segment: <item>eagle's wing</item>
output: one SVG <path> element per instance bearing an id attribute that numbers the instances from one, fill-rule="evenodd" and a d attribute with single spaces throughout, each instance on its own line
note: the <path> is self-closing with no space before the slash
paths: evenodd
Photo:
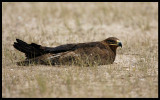
<path id="1" fill-rule="evenodd" d="M 77 44 L 69 44 L 63 45 L 56 47 L 45 47 L 34 43 L 28 44 L 25 42 L 19 39 L 16 39 L 17 42 L 14 42 L 13 46 L 18 50 L 24 53 L 25 53 L 25 54 L 28 60 L 29 59 L 34 58 L 45 54 L 50 53 L 56 54 L 57 53 L 69 51 L 73 49 L 76 45 Z"/>
<path id="2" fill-rule="evenodd" d="M 62 45 L 55 47 L 44 47 L 45 52 L 50 53 L 55 53 L 53 54 L 58 53 L 69 51 L 72 51 L 76 48 L 77 44 L 64 44 L 66 45 Z"/>
<path id="3" fill-rule="evenodd" d="M 45 47 L 34 43 L 28 44 L 25 42 L 19 39 L 16 39 L 17 42 L 16 43 L 15 41 L 13 46 L 18 50 L 24 53 L 25 53 L 25 54 L 27 58 L 28 59 L 35 58 L 42 55 L 49 53 L 53 54 L 62 53 L 68 51 L 73 51 L 80 48 L 96 47 L 98 47 L 102 49 L 102 48 L 106 48 L 105 47 L 102 43 L 98 42 L 94 42 L 82 43 L 68 44 L 62 45 L 55 47 Z"/>
<path id="4" fill-rule="evenodd" d="M 24 53 L 25 53 L 25 54 L 27 58 L 25 59 L 30 59 L 38 57 L 43 55 L 46 54 L 50 53 L 51 54 L 56 54 L 54 55 L 61 53 L 63 53 L 69 51 L 73 51 L 77 50 L 81 48 L 90 48 L 99 47 L 101 49 L 107 48 L 100 42 L 94 42 L 82 43 L 68 44 L 62 45 L 55 47 L 45 47 L 34 43 L 28 44 L 25 42 L 21 40 L 17 39 L 16 38 L 17 42 L 16 43 L 15 41 L 13 46 L 18 50 Z"/>
<path id="5" fill-rule="evenodd" d="M 53 54 L 58 53 L 69 51 L 73 51 L 80 48 L 84 48 L 97 47 L 102 48 L 100 49 L 107 48 L 100 42 L 90 42 L 86 43 L 79 43 L 75 44 L 77 43 L 72 44 L 68 44 L 62 45 L 55 47 L 45 47 L 45 52 L 50 53 L 55 53 Z"/>
<path id="6" fill-rule="evenodd" d="M 69 51 L 53 54 L 54 53 L 49 53 L 39 56 L 35 58 L 27 59 L 23 61 L 17 62 L 18 65 L 23 65 L 23 66 L 31 64 L 32 65 L 36 64 L 51 65 L 57 65 L 64 64 L 64 65 L 79 64 L 84 63 L 89 64 L 93 63 L 93 64 L 97 63 L 98 59 L 102 59 L 102 64 L 107 62 L 105 61 L 107 60 L 103 61 L 103 58 L 106 58 L 107 54 L 106 50 L 102 49 L 102 50 L 98 47 L 86 47 L 84 48 L 78 48 L 74 51 Z M 101 56 L 100 57 L 100 58 L 97 57 Z"/>

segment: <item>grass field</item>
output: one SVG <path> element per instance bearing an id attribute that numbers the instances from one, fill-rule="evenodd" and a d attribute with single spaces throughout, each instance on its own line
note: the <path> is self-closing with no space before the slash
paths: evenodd
<path id="1" fill-rule="evenodd" d="M 2 5 L 2 98 L 13 97 L 60 97 L 93 97 L 118 98 L 116 97 L 131 98 L 137 97 L 140 98 L 145 97 L 158 98 L 158 2 L 142 3 L 120 3 L 122 2 L 115 3 L 111 2 L 99 3 L 82 3 L 84 2 L 78 3 L 50 3 L 27 3 L 23 2 L 19 3 L 18 2 L 14 3 L 3 2 Z M 123 47 L 117 49 L 117 54 L 115 62 L 110 65 L 97 66 L 93 67 L 71 66 L 45 66 L 41 65 L 31 66 L 18 66 L 14 63 L 25 59 L 25 55 L 13 48 L 13 44 L 17 38 L 25 41 L 29 43 L 33 42 L 45 46 L 57 46 L 62 44 L 97 41 L 103 40 L 114 35 L 122 41 Z"/>

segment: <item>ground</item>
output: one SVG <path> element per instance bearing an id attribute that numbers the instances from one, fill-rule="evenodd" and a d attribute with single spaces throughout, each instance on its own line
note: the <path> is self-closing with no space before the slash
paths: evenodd
<path id="1" fill-rule="evenodd" d="M 16 2 L 15 3 L 3 2 L 2 5 L 2 98 L 11 97 L 87 97 L 103 97 L 107 98 L 109 97 L 114 98 L 121 97 L 125 98 L 129 97 L 133 98 L 136 97 L 140 98 L 145 97 L 158 98 L 158 2 L 149 2 L 142 3 L 136 2 L 132 3 L 110 2 L 101 3 L 95 2 L 80 3 L 72 2 L 55 3 L 51 2 L 36 3 Z M 96 66 L 92 67 L 74 66 L 45 66 L 41 65 L 29 66 L 17 66 L 15 62 L 20 61 L 25 59 L 25 55 L 13 48 L 13 44 L 17 38 L 25 41 L 29 43 L 33 42 L 45 46 L 56 46 L 68 43 L 75 43 L 97 41 L 103 40 L 112 36 L 116 37 L 121 40 L 123 47 L 117 49 L 117 54 L 115 62 L 110 65 Z"/>

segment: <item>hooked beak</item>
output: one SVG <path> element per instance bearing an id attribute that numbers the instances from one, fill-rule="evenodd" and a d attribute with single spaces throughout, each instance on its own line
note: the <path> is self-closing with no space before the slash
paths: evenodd
<path id="1" fill-rule="evenodd" d="M 117 45 L 121 47 L 122 49 L 122 45 L 121 41 L 117 40 Z"/>

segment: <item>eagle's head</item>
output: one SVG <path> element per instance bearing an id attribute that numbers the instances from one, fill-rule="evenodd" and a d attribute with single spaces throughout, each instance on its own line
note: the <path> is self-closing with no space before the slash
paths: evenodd
<path id="1" fill-rule="evenodd" d="M 104 43 L 110 47 L 112 51 L 116 54 L 116 51 L 117 47 L 121 47 L 122 49 L 122 44 L 120 40 L 118 38 L 114 37 L 110 37 L 106 39 L 102 42 Z"/>
<path id="2" fill-rule="evenodd" d="M 117 47 L 115 48 L 120 47 L 122 48 L 122 44 L 120 40 L 118 38 L 114 37 L 110 37 L 105 40 L 105 41 L 108 45 L 112 47 Z"/>

